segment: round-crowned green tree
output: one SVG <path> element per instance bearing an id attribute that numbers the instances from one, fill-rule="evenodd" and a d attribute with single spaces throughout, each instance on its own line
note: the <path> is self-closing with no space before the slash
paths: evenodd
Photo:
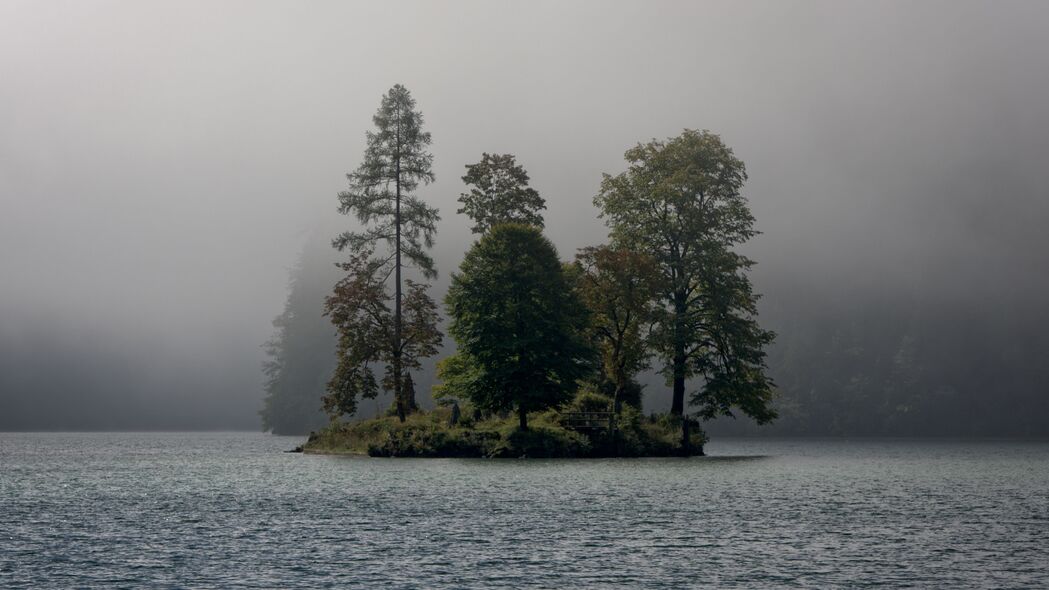
<path id="1" fill-rule="evenodd" d="M 520 429 L 527 429 L 527 413 L 561 405 L 570 400 L 577 388 L 578 381 L 593 372 L 594 351 L 586 336 L 587 311 L 566 278 L 555 248 L 536 227 L 513 223 L 496 225 L 476 243 L 466 255 L 458 273 L 453 274 L 451 286 L 445 301 L 450 318 L 449 332 L 459 345 L 457 354 L 441 363 L 442 395 L 466 398 L 483 410 L 499 412 L 513 410 L 518 414 Z"/>

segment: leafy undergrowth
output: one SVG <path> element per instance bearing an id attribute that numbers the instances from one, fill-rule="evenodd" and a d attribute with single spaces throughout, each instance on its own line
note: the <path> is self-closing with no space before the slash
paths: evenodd
<path id="1" fill-rule="evenodd" d="M 364 454 L 377 457 L 471 457 L 504 458 L 637 457 L 682 455 L 680 418 L 669 416 L 644 416 L 634 408 L 624 407 L 617 421 L 618 428 L 614 435 L 605 429 L 585 434 L 562 427 L 560 412 L 550 411 L 529 415 L 529 430 L 519 430 L 516 417 L 493 417 L 476 421 L 464 415 L 456 426 L 450 425 L 450 411 L 445 408 L 411 414 L 403 424 L 393 415 L 353 422 L 334 422 L 303 445 L 306 452 L 340 454 Z M 705 437 L 697 427 L 693 432 L 689 454 L 701 454 Z M 592 395 L 584 399 L 577 399 L 567 411 L 590 409 L 596 403 Z"/>

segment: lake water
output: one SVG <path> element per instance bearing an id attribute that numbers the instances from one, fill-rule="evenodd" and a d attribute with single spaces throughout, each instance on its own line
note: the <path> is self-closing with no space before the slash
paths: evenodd
<path id="1" fill-rule="evenodd" d="M 282 453 L 302 440 L 249 433 L 144 433 L 30 434 L 0 433 L 0 588 L 97 587 L 281 588 L 366 587 L 402 588 L 577 587 L 869 587 L 1016 588 L 1049 587 L 1049 444 L 1041 442 L 714 440 L 705 458 L 621 460 L 434 460 L 312 456 Z"/>

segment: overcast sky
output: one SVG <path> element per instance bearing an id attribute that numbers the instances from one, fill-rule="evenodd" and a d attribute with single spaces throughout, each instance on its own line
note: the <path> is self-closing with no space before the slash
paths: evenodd
<path id="1" fill-rule="evenodd" d="M 1023 298 L 1042 297 L 1049 280 L 1046 171 L 1049 159 L 1049 10 L 1047 2 L 536 2 L 139 2 L 4 0 L 0 3 L 0 346 L 8 361 L 62 346 L 135 366 L 144 405 L 154 396 L 186 395 L 193 408 L 223 416 L 214 424 L 252 427 L 261 396 L 260 349 L 286 296 L 287 273 L 311 230 L 335 232 L 350 222 L 335 211 L 346 173 L 357 166 L 380 96 L 396 82 L 411 89 L 433 138 L 437 182 L 419 192 L 443 213 L 436 251 L 442 287 L 470 241 L 466 221 L 455 214 L 464 164 L 477 161 L 482 151 L 515 153 L 548 203 L 547 230 L 566 259 L 578 247 L 603 241 L 606 232 L 591 203 L 603 172 L 620 172 L 623 152 L 638 141 L 675 135 L 687 127 L 717 131 L 749 168 L 747 192 L 763 235 L 747 247 L 759 263 L 758 286 L 770 301 L 814 277 L 832 276 L 958 295 L 959 287 Z M 194 394 L 177 387 L 156 394 L 149 383 L 192 378 Z M 0 400 L 17 395 L 9 383 Z"/>

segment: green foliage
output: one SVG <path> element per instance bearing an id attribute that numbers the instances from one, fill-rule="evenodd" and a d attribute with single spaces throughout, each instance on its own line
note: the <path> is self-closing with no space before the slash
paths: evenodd
<path id="1" fill-rule="evenodd" d="M 501 224 L 491 229 L 468 252 L 458 273 L 454 274 L 445 302 L 451 319 L 449 330 L 458 344 L 458 355 L 441 363 L 440 377 L 444 382 L 439 394 L 469 400 L 484 411 L 499 412 L 516 409 L 523 429 L 527 427 L 527 413 L 557 406 L 569 400 L 577 387 L 577 381 L 591 373 L 593 351 L 584 333 L 588 320 L 586 310 L 566 280 L 554 246 L 535 227 L 516 224 Z"/>
<path id="2" fill-rule="evenodd" d="M 624 405 L 628 405 L 638 410 L 642 409 L 642 399 L 644 391 L 644 386 L 635 379 L 629 379 L 624 386 L 620 388 L 619 398 L 620 406 Z M 607 380 L 602 380 L 596 386 L 598 392 L 610 398 L 615 397 L 617 386 L 614 382 Z"/>
<path id="3" fill-rule="evenodd" d="M 578 412 L 607 412 L 612 410 L 613 404 L 613 399 L 609 396 L 585 389 L 581 389 L 572 401 L 567 407 L 567 411 Z"/>
<path id="4" fill-rule="evenodd" d="M 520 223 L 543 228 L 543 220 L 540 210 L 545 209 L 545 201 L 536 190 L 528 186 L 529 176 L 522 166 L 517 164 L 513 155 L 483 153 L 481 161 L 475 164 L 466 165 L 467 173 L 461 180 L 471 188 L 469 192 L 461 194 L 459 200 L 463 205 L 456 213 L 467 215 L 474 222 L 473 233 L 484 233 L 493 226 L 502 223 Z"/>
<path id="5" fill-rule="evenodd" d="M 639 432 L 644 432 L 643 439 L 646 444 L 654 446 L 672 455 L 682 453 L 681 441 L 682 437 L 682 421 L 687 418 L 671 414 L 654 415 L 646 417 L 641 417 L 639 412 L 634 411 L 638 418 Z M 693 419 L 693 425 L 690 431 L 690 453 L 701 450 L 707 441 L 707 437 L 703 430 L 696 425 Z"/>
<path id="6" fill-rule="evenodd" d="M 486 457 L 493 456 L 493 449 L 498 445 L 499 437 L 498 433 L 490 431 L 456 430 L 438 427 L 426 428 L 410 427 L 391 430 L 384 439 L 369 445 L 367 455 L 377 457 Z"/>
<path id="7" fill-rule="evenodd" d="M 673 456 L 681 453 L 679 447 L 681 438 L 679 422 L 675 424 L 658 423 L 645 417 L 635 408 L 625 405 L 617 417 L 618 431 L 614 438 L 604 437 L 602 443 L 609 454 L 631 457 L 654 456 Z"/>
<path id="8" fill-rule="evenodd" d="M 433 387 L 433 398 L 442 404 L 457 400 L 461 401 L 469 399 L 466 394 L 474 385 L 478 377 L 478 370 L 474 365 L 472 357 L 461 354 L 453 354 L 437 362 L 437 372 L 440 382 Z"/>
<path id="9" fill-rule="evenodd" d="M 586 435 L 590 443 L 590 456 L 604 457 L 609 456 L 640 457 L 647 456 L 672 456 L 684 454 L 681 447 L 682 433 L 682 418 L 674 415 L 643 416 L 638 407 L 628 404 L 622 406 L 616 415 L 614 432 L 604 429 L 588 431 Z M 583 388 L 565 409 L 566 412 L 608 412 L 614 403 L 612 397 Z M 702 448 L 706 441 L 705 436 L 699 428 L 693 428 L 689 454 L 702 454 Z"/>
<path id="10" fill-rule="evenodd" d="M 559 412 L 551 411 L 534 414 L 530 429 L 521 430 L 513 418 L 492 418 L 468 425 L 449 426 L 449 412 L 446 408 L 409 415 L 403 424 L 394 416 L 381 417 L 354 423 L 333 422 L 305 445 L 306 452 L 363 454 L 385 457 L 567 458 L 571 457 L 654 456 L 671 456 L 681 454 L 681 419 L 677 417 L 644 418 L 635 408 L 625 407 L 619 419 L 620 429 L 614 436 L 605 431 L 586 434 L 563 428 Z M 705 440 L 698 428 L 692 440 L 693 452 L 701 452 Z M 589 401 L 580 401 L 579 406 L 586 406 Z"/>
<path id="11" fill-rule="evenodd" d="M 648 366 L 647 360 L 649 356 L 647 330 L 656 316 L 656 297 L 661 286 L 659 273 L 654 260 L 647 255 L 625 249 L 603 246 L 583 249 L 576 256 L 577 275 L 576 286 L 591 314 L 591 328 L 594 339 L 598 342 L 604 379 L 613 383 L 613 403 L 616 410 L 621 406 L 624 394 L 634 375 Z"/>
<path id="12" fill-rule="evenodd" d="M 535 425 L 527 430 L 511 429 L 494 448 L 491 456 L 498 458 L 528 457 L 533 458 L 560 458 L 583 457 L 590 455 L 591 444 L 585 435 L 552 425 Z"/>
<path id="13" fill-rule="evenodd" d="M 367 454 L 374 448 L 377 454 L 382 449 L 398 442 L 417 450 L 425 447 L 420 441 L 429 441 L 430 446 L 437 441 L 435 433 L 447 430 L 441 421 L 447 414 L 439 410 L 431 413 L 417 413 L 407 416 L 405 421 L 401 422 L 397 416 L 383 416 L 351 423 L 333 421 L 306 444 L 306 449 L 313 452 L 330 453 Z M 437 456 L 434 454 L 426 454 L 422 456 Z"/>
<path id="14" fill-rule="evenodd" d="M 443 408 L 430 412 L 420 412 L 407 417 L 403 423 L 393 416 L 381 417 L 354 423 L 333 423 L 308 442 L 305 448 L 310 452 L 364 454 L 381 457 L 483 457 L 494 458 L 527 456 L 532 457 L 563 457 L 586 456 L 589 451 L 589 442 L 581 434 L 561 429 L 554 417 L 538 414 L 534 428 L 521 432 L 513 420 L 495 418 L 472 425 L 462 424 L 455 427 L 448 426 L 449 411 Z"/>
<path id="15" fill-rule="evenodd" d="M 718 136 L 706 131 L 686 130 L 677 138 L 640 144 L 625 153 L 630 169 L 615 177 L 606 174 L 595 202 L 612 231 L 613 245 L 653 255 L 662 278 L 662 304 L 652 342 L 665 364 L 664 372 L 673 386 L 672 414 L 684 413 L 685 383 L 689 377 L 702 377 L 703 385 L 690 399 L 705 419 L 731 414 L 737 408 L 761 424 L 776 418 L 771 404 L 774 386 L 765 374 L 765 349 L 775 335 L 761 328 L 755 320 L 757 295 L 753 293 L 747 273 L 753 262 L 733 249 L 756 235 L 753 218 L 741 190 L 746 178 L 745 168 Z"/>

